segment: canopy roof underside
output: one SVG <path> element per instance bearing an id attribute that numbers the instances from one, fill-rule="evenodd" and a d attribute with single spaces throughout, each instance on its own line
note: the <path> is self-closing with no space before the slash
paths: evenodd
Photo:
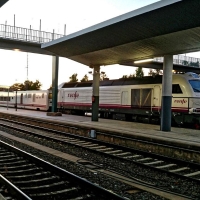
<path id="1" fill-rule="evenodd" d="M 0 0 L 0 7 L 1 7 L 9 0 Z"/>
<path id="2" fill-rule="evenodd" d="M 133 66 L 133 61 L 144 59 L 164 56 L 165 55 L 173 55 L 198 51 L 200 50 L 200 0 L 194 0 L 190 1 L 186 0 L 170 0 L 166 1 L 160 1 L 150 5 L 117 17 L 61 38 L 48 43 L 42 44 L 42 48 L 59 56 L 65 57 L 78 62 L 90 66 L 101 65 L 119 64 Z"/>

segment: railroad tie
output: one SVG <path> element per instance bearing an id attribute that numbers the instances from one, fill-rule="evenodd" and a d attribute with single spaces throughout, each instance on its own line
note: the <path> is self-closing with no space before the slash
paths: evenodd
<path id="1" fill-rule="evenodd" d="M 193 176 L 200 175 L 200 171 L 198 171 L 188 174 L 187 174 L 183 176 L 189 177 Z"/>
<path id="2" fill-rule="evenodd" d="M 191 168 L 185 167 L 181 167 L 183 168 L 173 169 L 175 170 L 170 170 L 170 172 L 178 172 L 183 171 Z"/>

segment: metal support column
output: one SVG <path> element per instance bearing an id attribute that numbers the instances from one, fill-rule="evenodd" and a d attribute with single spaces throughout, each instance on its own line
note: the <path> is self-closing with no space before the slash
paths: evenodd
<path id="1" fill-rule="evenodd" d="M 15 105 L 15 106 L 17 112 L 17 90 L 16 88 L 16 92 Z"/>
<path id="2" fill-rule="evenodd" d="M 8 94 L 7 99 L 7 109 L 8 111 L 8 107 L 9 95 L 9 87 L 7 90 Z"/>
<path id="3" fill-rule="evenodd" d="M 59 61 L 59 57 L 57 56 L 52 56 L 52 112 L 57 112 L 57 102 L 58 86 L 58 77 Z"/>
<path id="4" fill-rule="evenodd" d="M 161 125 L 160 130 L 163 131 L 171 131 L 171 113 L 172 95 L 172 79 L 173 61 L 173 55 L 165 55 L 164 58 L 163 70 L 162 89 L 162 95 L 161 120 Z"/>
<path id="5" fill-rule="evenodd" d="M 99 87 L 100 71 L 100 66 L 94 66 L 93 69 L 93 88 L 92 103 L 92 121 L 98 121 L 99 105 Z"/>

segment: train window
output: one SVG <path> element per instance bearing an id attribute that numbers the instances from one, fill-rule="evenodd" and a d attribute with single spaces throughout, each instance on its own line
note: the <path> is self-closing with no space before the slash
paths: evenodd
<path id="1" fill-rule="evenodd" d="M 32 101 L 35 102 L 36 100 L 36 94 L 33 94 L 33 98 Z"/>
<path id="2" fill-rule="evenodd" d="M 179 94 L 183 93 L 181 89 L 179 84 L 173 84 L 172 87 L 172 93 L 175 94 Z"/>
<path id="3" fill-rule="evenodd" d="M 44 93 L 42 93 L 42 98 L 44 98 Z"/>
<path id="4" fill-rule="evenodd" d="M 198 74 L 194 73 L 192 73 L 193 78 L 199 78 Z"/>
<path id="5" fill-rule="evenodd" d="M 4 97 L 4 101 L 10 101 L 10 97 Z"/>
<path id="6" fill-rule="evenodd" d="M 191 72 L 190 72 L 185 73 L 189 76 L 192 76 L 194 78 L 200 78 L 198 74 Z"/>
<path id="7" fill-rule="evenodd" d="M 189 82 L 192 87 L 194 92 L 198 92 L 199 94 L 200 90 L 200 81 L 198 80 L 189 80 Z"/>
<path id="8" fill-rule="evenodd" d="M 1 96 L 0 99 L 0 101 L 10 101 L 10 97 L 5 96 Z"/>

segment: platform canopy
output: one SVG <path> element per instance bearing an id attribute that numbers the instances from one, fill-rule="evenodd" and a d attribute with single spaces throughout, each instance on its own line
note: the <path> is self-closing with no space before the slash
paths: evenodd
<path id="1" fill-rule="evenodd" d="M 42 45 L 43 48 L 60 56 L 65 57 L 78 62 L 89 66 L 117 64 L 122 64 L 131 66 L 135 61 L 149 58 L 160 57 L 164 55 L 173 55 L 192 52 L 200 50 L 200 0 L 163 0 L 130 12 L 90 27 Z"/>
<path id="2" fill-rule="evenodd" d="M 0 7 L 1 7 L 9 0 L 0 0 Z"/>

